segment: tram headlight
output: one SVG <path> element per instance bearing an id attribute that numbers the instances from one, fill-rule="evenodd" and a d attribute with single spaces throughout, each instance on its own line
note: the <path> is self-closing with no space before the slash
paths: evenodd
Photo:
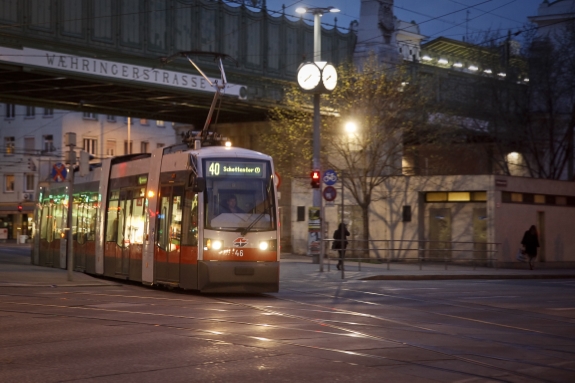
<path id="1" fill-rule="evenodd" d="M 223 246 L 223 245 L 222 241 L 218 240 L 214 240 L 212 243 L 212 249 L 215 250 L 220 250 Z"/>
<path id="2" fill-rule="evenodd" d="M 268 241 L 263 241 L 259 243 L 259 249 L 263 251 L 268 250 L 269 246 L 269 245 Z"/>
<path id="3" fill-rule="evenodd" d="M 204 250 L 220 250 L 223 246 L 223 241 L 219 240 L 214 240 L 207 238 L 206 240 L 205 238 L 205 243 Z"/>

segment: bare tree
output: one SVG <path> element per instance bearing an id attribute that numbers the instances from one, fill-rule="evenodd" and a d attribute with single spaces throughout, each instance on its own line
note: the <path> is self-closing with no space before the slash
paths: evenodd
<path id="1" fill-rule="evenodd" d="M 344 175 L 344 186 L 362 211 L 363 239 L 369 240 L 369 210 L 372 203 L 387 197 L 379 192 L 386 179 L 402 174 L 402 159 L 405 141 L 417 137 L 421 142 L 424 134 L 434 131 L 425 129 L 429 124 L 427 99 L 421 85 L 407 79 L 404 71 L 398 70 L 391 72 L 379 64 L 374 56 L 364 62 L 360 71 L 354 66 L 340 67 L 338 73 L 338 85 L 334 93 L 322 96 L 322 109 L 325 113 L 322 119 L 322 163 Z M 284 107 L 275 108 L 271 113 L 272 129 L 264 139 L 268 150 L 285 175 L 306 176 L 311 168 L 312 146 L 312 128 L 311 98 L 296 89 L 287 91 Z M 349 133 L 344 131 L 344 124 L 349 121 L 355 122 L 358 130 Z"/>

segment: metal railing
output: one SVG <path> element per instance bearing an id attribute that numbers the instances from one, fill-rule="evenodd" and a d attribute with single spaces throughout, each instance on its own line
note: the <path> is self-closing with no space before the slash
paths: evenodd
<path id="1" fill-rule="evenodd" d="M 421 271 L 424 263 L 443 263 L 446 271 L 449 263 L 467 263 L 473 265 L 473 271 L 479 265 L 497 267 L 497 256 L 499 243 L 477 242 L 447 241 L 393 240 L 347 240 L 348 244 L 343 261 L 357 261 L 359 271 L 362 263 L 374 263 L 381 264 L 386 263 L 389 271 L 391 262 L 418 263 Z M 330 249 L 334 239 L 324 239 L 322 245 L 327 246 L 325 252 L 329 270 L 332 260 L 339 261 L 339 254 L 337 249 Z"/>

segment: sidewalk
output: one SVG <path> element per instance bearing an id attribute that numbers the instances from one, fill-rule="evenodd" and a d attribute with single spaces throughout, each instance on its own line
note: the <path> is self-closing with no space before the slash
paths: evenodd
<path id="1" fill-rule="evenodd" d="M 319 264 L 314 264 L 311 257 L 289 254 L 282 254 L 280 273 L 280 280 L 317 281 L 340 282 L 344 280 L 425 280 L 468 279 L 540 279 L 575 278 L 575 269 L 553 269 L 529 270 L 525 264 L 525 269 L 502 269 L 483 267 L 477 267 L 448 264 L 445 271 L 445 264 L 423 264 L 421 270 L 418 263 L 391 263 L 388 271 L 387 264 L 371 264 L 353 262 L 349 261 L 345 263 L 345 270 L 343 274 L 336 267 L 337 262 L 325 260 L 322 273 Z M 73 272 L 73 281 L 68 281 L 67 270 L 54 268 L 31 265 L 29 253 L 30 245 L 3 244 L 0 248 L 0 287 L 34 287 L 105 286 L 118 286 L 120 282 L 90 276 L 80 272 Z"/>
<path id="2" fill-rule="evenodd" d="M 575 269 L 541 269 L 529 270 L 526 263 L 524 269 L 508 269 L 477 266 L 474 270 L 473 265 L 447 264 L 447 271 L 444 263 L 423 263 L 420 270 L 419 263 L 390 262 L 389 269 L 387 263 L 380 264 L 362 263 L 345 261 L 344 279 L 351 280 L 445 280 L 468 279 L 540 279 L 575 278 Z M 337 261 L 324 259 L 323 272 L 319 272 L 321 265 L 312 263 L 312 257 L 288 254 L 282 254 L 280 273 L 281 278 L 338 281 L 342 281 L 342 272 L 336 269 Z"/>

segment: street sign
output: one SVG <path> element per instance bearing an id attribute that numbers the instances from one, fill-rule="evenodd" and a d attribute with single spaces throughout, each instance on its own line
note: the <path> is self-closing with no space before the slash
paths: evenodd
<path id="1" fill-rule="evenodd" d="M 338 180 L 337 173 L 333 170 L 329 169 L 331 170 L 327 170 L 324 172 L 323 181 L 326 185 L 330 186 L 334 185 L 337 181 Z"/>
<path id="2" fill-rule="evenodd" d="M 52 179 L 56 182 L 62 182 L 66 180 L 67 172 L 65 165 L 61 163 L 58 163 L 53 166 L 51 174 Z"/>
<path id="3" fill-rule="evenodd" d="M 274 183 L 277 190 L 280 187 L 281 183 L 281 179 L 278 173 L 276 171 L 274 174 Z"/>
<path id="4" fill-rule="evenodd" d="M 323 195 L 325 200 L 327 201 L 331 201 L 335 200 L 337 194 L 336 189 L 332 186 L 327 186 L 323 191 Z"/>

